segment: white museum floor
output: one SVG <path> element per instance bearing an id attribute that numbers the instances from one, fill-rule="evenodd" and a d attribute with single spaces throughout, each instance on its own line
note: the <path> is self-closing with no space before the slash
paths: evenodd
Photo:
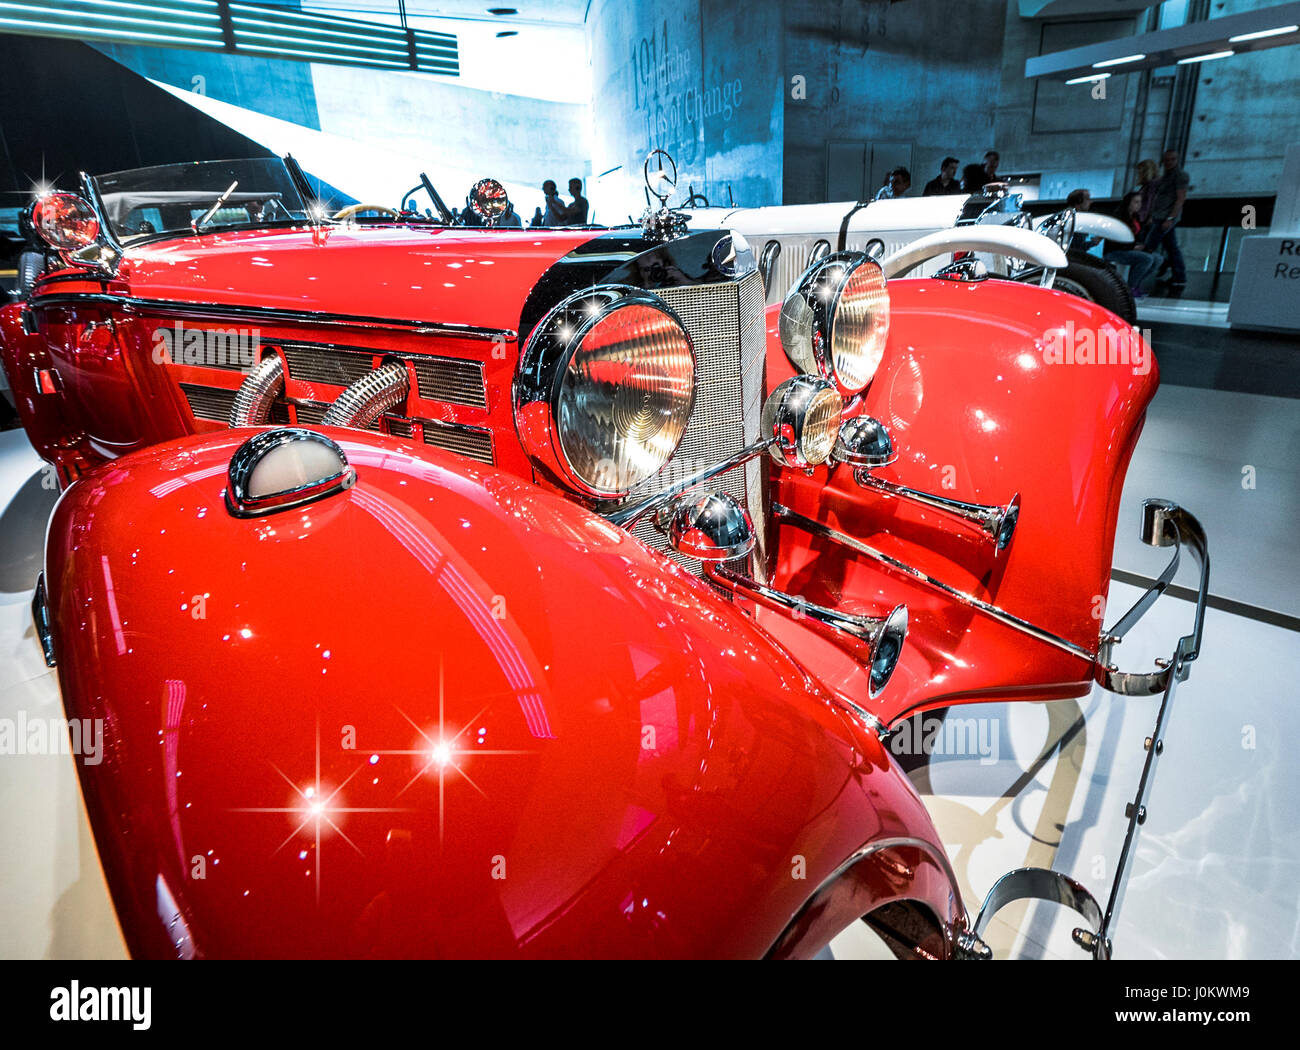
<path id="1" fill-rule="evenodd" d="M 1113 939 L 1117 958 L 1300 957 L 1300 764 L 1284 750 L 1300 739 L 1300 584 L 1300 400 L 1165 385 L 1154 402 L 1126 485 L 1115 562 L 1120 581 L 1159 573 L 1166 555 L 1137 542 L 1138 505 L 1145 495 L 1175 498 L 1200 517 L 1209 535 L 1212 558 L 1211 591 L 1221 600 L 1208 612 L 1202 656 L 1177 692 Z M 1049 705 L 977 705 L 959 709 L 952 717 L 983 719 L 997 742 L 996 761 L 937 755 L 912 773 L 953 860 L 967 905 L 974 910 L 999 874 L 1026 864 L 1051 866 L 1085 883 L 1104 904 L 1124 834 L 1124 808 L 1136 785 L 1159 699 L 1125 700 L 1097 690 L 1086 700 Z M 86 821 L 71 757 L 21 755 L 0 760 L 0 958 L 99 958 L 125 955 Z M 40 464 L 21 431 L 0 432 L 0 717 L 62 717 L 55 679 L 44 666 L 30 621 L 29 597 L 52 493 L 40 485 Z M 998 956 L 1085 958 L 1069 939 L 1076 917 L 1054 906 L 1020 904 L 1004 909 L 988 936 Z M 1192 603 L 1166 596 L 1122 646 L 1123 664 L 1146 668 L 1191 626 Z M 832 946 L 839 959 L 875 952 L 871 938 L 854 929 Z M 1110 608 L 1121 609 L 1140 591 L 1128 582 L 1114 583 Z M 1247 466 L 1254 468 L 1254 488 L 1241 485 Z M 1177 582 L 1193 587 L 1190 568 Z M 1047 746 L 1069 735 L 1064 749 Z"/>

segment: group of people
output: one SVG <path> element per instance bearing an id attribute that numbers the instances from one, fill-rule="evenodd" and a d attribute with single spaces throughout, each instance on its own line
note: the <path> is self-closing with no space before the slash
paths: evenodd
<path id="1" fill-rule="evenodd" d="M 545 206 L 537 208 L 530 225 L 536 227 L 582 226 L 588 224 L 589 210 L 589 203 L 582 193 L 583 184 L 580 178 L 571 178 L 568 183 L 568 191 L 573 200 L 566 204 L 558 194 L 557 185 L 553 180 L 546 180 L 542 185 Z"/>
<path id="2" fill-rule="evenodd" d="M 958 179 L 959 159 L 951 156 L 945 157 L 941 165 L 939 174 L 924 185 L 922 196 L 979 193 L 986 184 L 998 181 L 997 172 L 1000 156 L 996 150 L 990 150 L 984 156 L 983 164 L 968 164 Z M 891 170 L 873 200 L 895 199 L 905 196 L 911 188 L 911 175 L 906 167 L 899 166 Z"/>
<path id="3" fill-rule="evenodd" d="M 572 177 L 567 185 L 573 200 L 566 204 L 558 194 L 556 182 L 547 179 L 542 185 L 545 206 L 536 208 L 529 227 L 554 227 L 587 225 L 589 218 L 589 203 L 582 193 L 583 184 L 581 179 Z M 482 226 L 485 222 L 478 214 L 471 201 L 467 199 L 465 209 L 452 214 L 457 224 L 467 226 Z M 495 221 L 494 226 L 521 228 L 524 224 L 511 202 L 507 200 L 504 212 Z"/>
<path id="4" fill-rule="evenodd" d="M 1180 154 L 1174 150 L 1167 150 L 1161 158 L 1162 173 L 1153 160 L 1143 160 L 1137 167 L 1138 184 L 1123 196 L 1118 216 L 1133 233 L 1134 243 L 1131 247 L 1113 248 L 1104 252 L 1104 258 L 1115 266 L 1128 266 L 1127 282 L 1136 299 L 1145 295 L 1143 285 L 1150 276 L 1162 269 L 1162 259 L 1169 269 L 1168 293 L 1176 298 L 1186 286 L 1186 265 L 1175 235 L 1188 194 L 1189 177 L 1180 165 Z M 1068 195 L 1066 203 L 1077 210 L 1088 210 L 1091 206 L 1091 194 L 1080 188 Z"/>

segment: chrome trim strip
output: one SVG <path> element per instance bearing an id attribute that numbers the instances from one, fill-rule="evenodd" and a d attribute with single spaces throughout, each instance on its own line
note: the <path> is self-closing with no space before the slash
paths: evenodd
<path id="1" fill-rule="evenodd" d="M 934 588 L 961 603 L 982 612 L 1001 623 L 1089 662 L 1094 663 L 1098 657 L 1095 653 L 972 595 L 952 587 L 932 577 L 920 570 L 883 553 L 855 538 L 791 510 L 781 504 L 773 504 L 774 516 L 810 533 L 840 544 L 874 559 L 916 580 Z"/>
<path id="2" fill-rule="evenodd" d="M 114 295 L 105 293 L 67 293 L 48 296 L 34 295 L 30 301 L 31 308 L 86 304 L 115 305 L 128 312 L 144 313 L 167 312 L 214 318 L 246 318 L 281 324 L 329 325 L 339 327 L 362 328 L 380 327 L 410 329 L 414 334 L 432 335 L 498 342 L 515 341 L 518 336 L 516 330 L 359 315 L 350 315 L 321 311 L 292 310 L 239 304 L 197 303 Z"/>

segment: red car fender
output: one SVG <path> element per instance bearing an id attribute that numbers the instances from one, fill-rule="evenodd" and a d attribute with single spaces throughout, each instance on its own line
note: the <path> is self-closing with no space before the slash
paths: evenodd
<path id="1" fill-rule="evenodd" d="M 53 363 L 44 340 L 39 334 L 28 332 L 23 321 L 23 303 L 11 303 L 0 308 L 0 363 L 6 373 L 20 419 L 31 443 L 41 457 L 54 464 L 63 483 L 103 460 L 90 446 L 81 427 L 68 419 L 61 380 L 53 371 Z M 43 382 L 51 385 L 43 390 L 37 385 Z"/>
<path id="2" fill-rule="evenodd" d="M 880 478 L 959 500 L 1001 506 L 1018 492 L 1022 508 L 1012 544 L 995 558 L 986 539 L 943 513 L 861 488 L 847 465 L 779 475 L 774 500 L 1084 648 L 1095 650 L 1105 612 L 1118 511 L 1125 474 L 1159 376 L 1149 346 L 1117 316 L 1079 297 L 1003 280 L 968 283 L 920 279 L 890 281 L 891 325 L 887 352 L 870 386 L 845 412 L 875 416 L 889 427 L 898 459 L 875 473 Z M 918 709 L 969 701 L 1064 698 L 1085 695 L 1092 683 L 1092 662 L 1034 639 L 845 548 L 782 526 L 774 581 L 816 602 L 857 612 L 909 605 L 909 641 L 889 689 L 866 705 L 888 725 Z M 784 617 L 763 620 L 831 689 L 860 700 L 867 692 L 862 668 Z M 770 388 L 794 373 L 777 335 L 778 306 L 768 310 L 768 379 Z M 1125 358 L 1091 364 L 1108 341 L 1132 349 Z"/>
<path id="3" fill-rule="evenodd" d="M 103 720 L 103 761 L 78 767 L 101 858 L 129 948 L 136 956 L 748 956 L 811 953 L 830 933 L 808 924 L 809 906 L 833 894 L 846 923 L 845 894 L 864 910 L 896 900 L 918 901 L 947 935 L 966 920 L 953 886 L 907 851 L 875 850 L 870 880 L 858 865 L 869 844 L 906 840 L 943 855 L 921 801 L 890 756 L 777 645 L 706 585 L 609 523 L 520 479 L 387 436 L 329 429 L 358 473 L 355 487 L 315 504 L 262 518 L 234 519 L 222 504 L 228 459 L 251 430 L 186 438 L 129 454 L 85 476 L 65 493 L 49 525 L 46 582 L 67 717 Z"/>

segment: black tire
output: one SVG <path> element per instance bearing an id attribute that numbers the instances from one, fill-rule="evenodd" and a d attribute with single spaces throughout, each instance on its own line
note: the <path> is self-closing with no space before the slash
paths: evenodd
<path id="1" fill-rule="evenodd" d="M 1111 264 L 1086 253 L 1070 251 L 1068 255 L 1068 266 L 1063 270 L 1057 271 L 1052 287 L 1094 302 L 1116 314 L 1129 325 L 1137 325 L 1136 305 L 1129 287 Z"/>

